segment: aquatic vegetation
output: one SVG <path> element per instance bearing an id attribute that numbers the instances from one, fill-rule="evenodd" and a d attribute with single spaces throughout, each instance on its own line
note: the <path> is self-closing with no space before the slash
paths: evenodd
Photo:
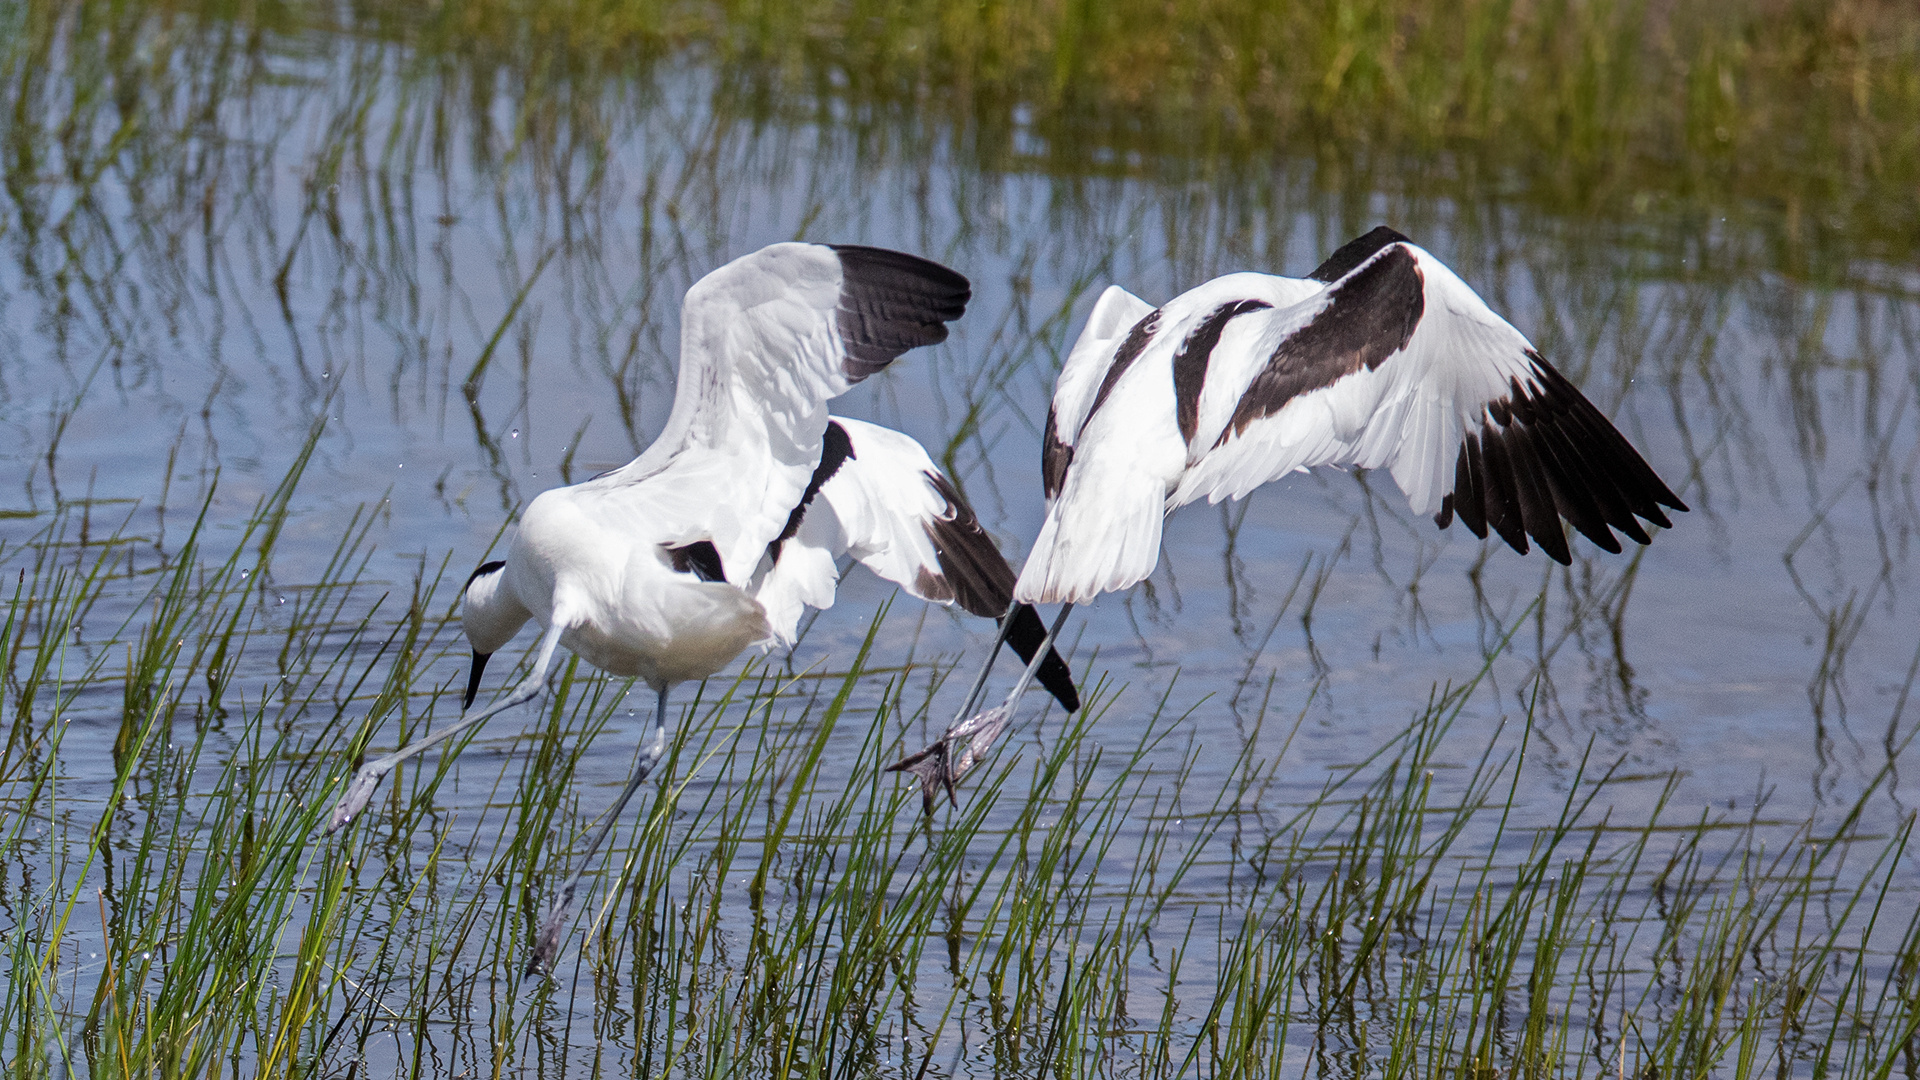
<path id="1" fill-rule="evenodd" d="M 0 1058 L 8 1075 L 1265 1075 L 1910 1076 L 1920 1073 L 1920 931 L 1911 804 L 1920 352 L 1913 257 L 1917 30 L 1898 3 L 1431 3 L 643 5 L 0 4 L 0 717 Z M 1696 514 L 1637 558 L 1549 567 L 1436 532 L 1377 476 L 1296 477 L 1261 499 L 1171 517 L 1162 568 L 1069 641 L 1090 681 L 1084 718 L 1028 710 L 952 811 L 922 824 L 916 790 L 883 767 L 946 726 L 968 631 L 855 577 L 800 641 L 687 692 L 671 758 L 601 860 L 551 982 L 519 978 L 539 910 L 629 769 L 652 703 L 630 685 L 569 665 L 547 701 L 400 770 L 346 837 L 319 828 L 353 763 L 452 717 L 466 660 L 452 619 L 458 585 L 532 493 L 628 459 L 665 416 L 680 292 L 723 258 L 790 236 L 908 246 L 967 270 L 980 296 L 947 345 L 871 384 L 874 416 L 923 439 L 1012 556 L 1037 527 L 1036 462 L 1048 386 L 1080 316 L 1108 280 L 1161 299 L 1230 268 L 1305 272 L 1336 243 L 1384 220 L 1419 238 L 1518 323 L 1671 480 Z"/>
<path id="2" fill-rule="evenodd" d="M 571 666 L 536 724 L 483 753 L 411 767 L 348 843 L 315 842 L 348 753 L 385 718 L 416 726 L 451 708 L 432 663 L 457 642 L 438 578 L 416 582 L 405 608 L 360 615 L 360 533 L 340 543 L 330 573 L 306 586 L 291 618 L 249 580 L 270 558 L 251 543 L 285 511 L 265 503 L 233 556 L 217 561 L 191 537 L 166 566 L 123 570 L 124 531 L 77 543 L 70 513 L 49 526 L 68 553 L 24 578 L 8 604 L 5 891 L 9 976 L 0 992 L 11 1072 L 115 1075 L 282 1074 L 536 1068 L 546 1059 L 645 1075 L 1002 1074 L 1233 1076 L 1325 1071 L 1427 1076 L 1443 1060 L 1465 1075 L 1890 1074 L 1920 1051 L 1920 1001 L 1911 985 L 1920 911 L 1902 871 L 1913 818 L 1882 834 L 1862 827 L 1872 789 L 1836 821 L 1776 817 L 1763 793 L 1741 808 L 1702 813 L 1672 805 L 1678 777 L 1634 776 L 1590 743 L 1543 815 L 1520 809 L 1514 793 L 1540 767 L 1532 716 L 1518 713 L 1476 748 L 1454 727 L 1481 680 L 1441 690 L 1370 758 L 1307 777 L 1284 763 L 1301 719 L 1257 711 L 1223 783 L 1197 783 L 1192 726 L 1166 707 L 1122 728 L 1111 715 L 1125 695 L 1108 685 L 1084 715 L 996 762 L 959 812 L 928 828 L 913 790 L 882 771 L 906 731 L 931 725 L 921 670 L 874 667 L 884 612 L 845 671 L 788 674 L 755 665 L 691 705 L 664 780 L 605 865 L 569 966 L 557 982 L 518 977 L 537 904 L 608 791 L 574 779 L 588 744 L 634 746 L 631 687 Z M 282 687 L 196 710 L 183 683 L 211 666 L 191 657 L 273 648 L 297 640 Z M 157 692 L 121 733 L 72 723 L 99 682 Z M 137 616 L 107 638 L 69 645 L 92 606 L 131 590 Z M 164 626 L 175 645 L 114 673 L 106 661 Z M 114 746 L 106 773 L 75 767 Z"/>
<path id="3" fill-rule="evenodd" d="M 802 123 L 828 116 L 858 139 L 925 138 L 982 172 L 1037 170 L 1054 176 L 1139 175 L 1177 182 L 1224 173 L 1243 183 L 1273 165 L 1276 152 L 1313 159 L 1328 190 L 1416 192 L 1472 199 L 1496 190 L 1505 201 L 1630 221 L 1709 213 L 1772 225 L 1790 266 L 1839 257 L 1834 244 L 1888 259 L 1912 258 L 1920 217 L 1912 195 L 1920 182 L 1920 23 L 1900 0 L 1752 0 L 1708 5 L 1619 0 L 1302 0 L 1168 4 L 1150 0 L 881 4 L 736 0 L 700 5 L 566 1 L 364 9 L 348 25 L 475 64 L 475 71 L 523 72 L 536 95 L 560 84 L 619 76 L 685 49 L 712 58 L 726 70 L 729 112 Z"/>

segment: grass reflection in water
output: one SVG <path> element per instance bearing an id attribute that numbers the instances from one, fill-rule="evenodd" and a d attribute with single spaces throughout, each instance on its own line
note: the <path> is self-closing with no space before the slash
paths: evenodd
<path id="1" fill-rule="evenodd" d="M 440 6 L 412 10 L 15 5 L 1 10 L 0 421 L 6 457 L 3 815 L 4 1056 L 15 1074 L 537 1073 L 987 1075 L 1912 1074 L 1920 929 L 1900 769 L 1913 729 L 1915 358 L 1916 31 L 1899 5 L 1378 4 L 918 7 L 888 22 L 857 6 Z M 1272 498 L 1174 517 L 1163 571 L 1091 622 L 1075 659 L 1102 680 L 1083 721 L 1030 720 L 957 812 L 922 830 L 912 794 L 880 767 L 942 726 L 965 628 L 896 610 L 856 582 L 796 647 L 705 685 L 648 809 L 618 842 L 553 984 L 516 978 L 539 902 L 624 775 L 644 725 L 626 685 L 572 668 L 536 721 L 404 772 L 344 844 L 315 839 L 352 754 L 449 719 L 453 587 L 532 493 L 630 457 L 664 418 L 680 293 L 724 258 L 790 236 L 907 246 L 966 270 L 982 293 L 948 347 L 876 387 L 875 414 L 925 441 L 1016 556 L 1038 522 L 1034 466 L 1051 374 L 1094 293 L 1110 280 L 1159 299 L 1230 268 L 1300 273 L 1341 240 L 1385 219 L 1436 251 L 1525 329 L 1675 481 L 1696 519 L 1641 557 L 1549 570 L 1437 535 L 1376 478 L 1300 480 Z"/>

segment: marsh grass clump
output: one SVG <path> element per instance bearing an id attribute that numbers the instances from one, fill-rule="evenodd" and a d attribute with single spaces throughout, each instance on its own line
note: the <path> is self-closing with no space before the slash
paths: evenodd
<path id="1" fill-rule="evenodd" d="M 429 55 L 457 54 L 492 70 L 521 70 L 540 94 L 689 51 L 718 61 L 723 111 L 795 121 L 837 115 L 863 140 L 888 141 L 935 124 L 950 133 L 953 152 L 984 171 L 1041 171 L 1054 176 L 1142 175 L 1175 182 L 1225 172 L 1247 184 L 1280 153 L 1313 157 L 1330 189 L 1419 191 L 1471 201 L 1485 190 L 1554 210 L 1641 220 L 1650 209 L 1741 214 L 1745 199 L 1786 206 L 1787 246 L 1797 250 L 1853 235 L 1888 260 L 1909 256 L 1920 228 L 1911 194 L 1920 181 L 1920 24 L 1901 0 L 1749 0 L 1711 5 L 1615 0 L 1406 0 L 1162 3 L 1149 0 L 886 4 L 729 2 L 699 5 L 567 1 L 369 11 L 354 22 Z"/>
<path id="2" fill-rule="evenodd" d="M 1208 180 L 1262 202 L 1285 162 L 1312 164 L 1314 190 L 1353 202 L 1372 192 L 1473 204 L 1490 199 L 1608 221 L 1623 229 L 1700 232 L 1719 219 L 1768 231 L 1773 265 L 1796 275 L 1838 276 L 1861 255 L 1907 262 L 1919 231 L 1920 25 L 1905 0 L 1746 0 L 1712 5 L 1620 0 L 1287 0 L 1281 3 L 1040 0 L 1035 3 L 641 3 L 618 0 L 490 1 L 455 5 L 197 7 L 27 4 L 9 10 L 0 70 L 20 130 L 8 146 L 8 172 L 32 233 L 48 225 L 87 233 L 97 223 L 32 199 L 29 178 L 95 138 L 154 166 L 168 160 L 161 132 L 215 121 L 209 102 L 298 70 L 313 40 L 389 44 L 410 105 L 432 114 L 365 151 L 318 162 L 316 174 L 338 173 L 468 127 L 478 165 L 532 155 L 561 172 L 596 177 L 617 149 L 603 144 L 610 101 L 652 102 L 681 91 L 690 66 L 712 73 L 698 89 L 716 115 L 754 125 L 825 126 L 869 156 L 958 161 L 989 176 L 1041 174 L 1074 186 L 1127 176 L 1176 185 Z M 360 102 L 332 120 L 346 137 L 387 122 Z M 177 85 L 169 55 L 224 74 L 196 85 Z M 315 175 L 310 210 L 339 227 L 325 175 Z M 32 138 L 44 110 L 79 113 L 58 126 L 52 147 Z M 1350 204 L 1348 227 L 1364 226 L 1366 211 Z M 98 174 L 83 162 L 72 175 L 90 184 Z M 276 275 L 284 298 L 291 260 Z"/>
<path id="3" fill-rule="evenodd" d="M 518 977 L 534 919 L 610 790 L 581 782 L 583 755 L 634 752 L 627 684 L 567 666 L 524 726 L 406 768 L 354 829 L 331 841 L 318 828 L 354 756 L 444 715 L 446 645 L 458 640 L 437 574 L 412 582 L 404 610 L 365 587 L 367 531 L 350 530 L 310 584 L 276 580 L 270 540 L 285 522 L 292 476 L 214 550 L 208 511 L 177 552 L 144 566 L 125 558 L 133 523 L 77 543 L 71 508 L 10 554 L 16 586 L 7 608 L 4 890 L 6 1056 L 14 1075 L 308 1075 L 543 1071 L 559 1063 L 655 1075 L 1433 1075 L 1437 1061 L 1461 1075 L 1907 1075 L 1920 1054 L 1920 903 L 1906 874 L 1913 819 L 1879 807 L 1891 766 L 1836 820 L 1680 808 L 1678 775 L 1632 776 L 1590 746 L 1542 801 L 1530 714 L 1466 732 L 1481 676 L 1443 690 L 1371 756 L 1306 781 L 1286 752 L 1299 719 L 1260 716 L 1225 763 L 1204 701 L 1188 712 L 1161 702 L 1137 725 L 1114 722 L 1133 695 L 1099 682 L 1085 711 L 998 757 L 957 809 L 928 822 L 886 763 L 933 721 L 924 682 L 945 669 L 886 667 L 880 616 L 842 670 L 752 664 L 685 706 L 661 781 L 604 863 L 552 980 Z"/>

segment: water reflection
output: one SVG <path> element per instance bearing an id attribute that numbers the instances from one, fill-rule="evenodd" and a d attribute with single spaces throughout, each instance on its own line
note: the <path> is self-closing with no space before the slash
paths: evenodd
<path id="1" fill-rule="evenodd" d="M 213 498 L 211 549 L 236 542 L 236 521 L 277 486 L 310 430 L 320 432 L 258 598 L 264 610 L 325 608 L 327 592 L 299 589 L 344 561 L 393 592 L 378 620 L 422 628 L 432 581 L 479 561 L 513 512 L 537 492 L 623 462 L 653 437 L 671 400 L 679 295 L 703 272 L 761 244 L 791 237 L 871 242 L 923 252 L 971 275 L 978 299 L 948 345 L 871 381 L 840 405 L 920 438 L 1014 554 L 1039 526 L 1038 443 L 1052 378 L 1091 299 L 1110 280 L 1159 299 L 1234 268 L 1300 273 L 1345 239 L 1385 220 L 1437 251 L 1617 421 L 1694 510 L 1649 549 L 1613 559 L 1581 546 L 1568 569 L 1432 529 L 1382 476 L 1296 476 L 1236 505 L 1190 508 L 1169 521 L 1161 570 L 1137 589 L 1090 610 L 1076 652 L 1126 692 L 1098 729 L 1116 745 L 1145 739 L 1137 717 L 1164 700 L 1200 778 L 1230 775 L 1208 748 L 1273 762 L 1237 795 L 1227 879 L 1286 829 L 1288 807 L 1401 728 L 1440 683 L 1465 680 L 1496 654 L 1460 725 L 1480 736 L 1527 712 L 1554 782 L 1517 793 L 1523 807 L 1557 806 L 1589 754 L 1677 784 L 1615 790 L 1622 803 L 1738 804 L 1780 815 L 1847 805 L 1901 750 L 1914 727 L 1916 469 L 1920 467 L 1920 282 L 1909 265 L 1833 254 L 1846 244 L 1781 245 L 1800 211 L 1780 206 L 1721 219 L 1694 202 L 1634 218 L 1573 216 L 1509 194 L 1475 167 L 1443 158 L 1399 172 L 1266 146 L 1180 167 L 1133 168 L 1137 134 L 1093 153 L 1097 133 L 1029 129 L 1016 113 L 978 121 L 968 146 L 904 106 L 874 111 L 855 93 L 789 98 L 790 80 L 668 49 L 591 73 L 403 46 L 376 32 L 132 12 L 124 28 L 27 6 L 8 48 L 0 228 L 0 449 L 15 479 L 0 537 L 16 562 L 53 506 L 81 502 L 101 517 L 135 511 L 127 570 L 170 566 L 203 499 Z M 273 670 L 202 672 L 210 725 L 233 688 L 275 685 L 294 729 L 319 677 L 293 637 L 300 616 L 264 614 L 260 625 L 289 634 Z M 785 662 L 792 673 L 853 651 L 886 590 L 856 577 Z M 913 662 L 958 651 L 968 631 L 940 615 L 920 616 Z M 1910 800 L 1896 781 L 1868 825 L 1887 828 Z M 626 760 L 579 761 L 583 790 Z M 1019 737 L 1042 757 L 1055 733 L 1033 722 Z M 1349 1045 L 1367 1042 L 1353 1013 L 1337 1017 Z M 124 616 L 135 597 L 114 591 L 100 610 Z M 984 1061 L 1019 1050 L 967 1046 Z"/>
<path id="2" fill-rule="evenodd" d="M 50 77 L 18 84 L 9 154 L 10 352 L 49 360 L 62 377 L 16 365 L 5 374 L 28 506 L 68 497 L 84 472 L 99 498 L 149 495 L 159 478 L 141 467 L 165 454 L 202 479 L 269 474 L 286 458 L 288 430 L 327 413 L 338 423 L 308 497 L 343 507 L 391 490 L 440 505 L 443 521 L 397 525 L 397 534 L 434 547 L 464 521 L 469 538 L 535 491 L 644 446 L 670 392 L 675 299 L 692 278 L 740 249 L 783 235 L 856 236 L 927 250 L 966 266 L 983 282 L 975 319 L 952 354 L 882 385 L 869 407 L 943 445 L 997 526 L 1021 536 L 1032 521 L 1025 474 L 1050 369 L 1086 295 L 1107 279 L 1159 296 L 1229 268 L 1301 266 L 1364 222 L 1389 218 L 1441 248 L 1641 442 L 1686 467 L 1687 527 L 1726 566 L 1756 544 L 1785 559 L 1793 594 L 1814 616 L 1822 647 L 1805 691 L 1816 727 L 1845 714 L 1844 661 L 1875 612 L 1900 613 L 1913 518 L 1909 465 L 1896 449 L 1910 436 L 1914 351 L 1910 282 L 1834 290 L 1755 273 L 1752 238 L 1734 231 L 1627 235 L 1474 200 L 1328 194 L 1311 162 L 1175 188 L 1098 177 L 1067 181 L 953 171 L 861 133 L 747 123 L 715 106 L 730 90 L 703 68 L 655 67 L 647 90 L 473 97 L 475 72 L 409 67 L 403 54 L 375 41 L 333 41 L 317 55 L 264 50 L 235 32 L 185 33 L 169 62 L 194 76 L 76 53 L 73 66 L 104 65 L 113 94 L 64 100 Z M 1294 510 L 1331 564 L 1361 550 L 1390 599 L 1392 632 L 1405 649 L 1441 647 L 1420 588 L 1451 539 L 1437 538 L 1362 478 L 1358 490 L 1322 479 Z M 1225 553 L 1167 571 L 1123 606 L 1139 659 L 1194 663 L 1186 642 L 1156 650 L 1150 627 L 1188 634 L 1208 622 L 1179 575 L 1224 558 L 1224 626 L 1245 649 L 1252 627 L 1276 622 L 1257 606 L 1262 577 L 1241 549 L 1249 505 L 1226 510 L 1215 534 L 1194 522 L 1182 543 Z M 1623 642 L 1620 610 L 1574 593 L 1571 578 L 1563 636 Z M 1592 679 L 1587 709 L 1601 715 L 1644 718 L 1622 655 L 1609 662 L 1618 679 Z M 1490 597 L 1470 571 L 1479 648 L 1487 649 L 1513 606 L 1503 565 Z M 1327 582 L 1317 574 L 1301 616 L 1307 660 L 1325 675 L 1310 616 Z"/>

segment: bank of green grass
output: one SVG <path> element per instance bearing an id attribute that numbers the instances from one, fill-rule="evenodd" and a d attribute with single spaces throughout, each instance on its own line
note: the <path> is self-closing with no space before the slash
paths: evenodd
<path id="1" fill-rule="evenodd" d="M 1833 244 L 1890 259 L 1910 258 L 1920 227 L 1920 18 L 1901 0 L 1739 0 L 1718 4 L 1651 3 L 1646 0 L 1217 0 L 1172 4 L 1149 0 L 878 4 L 856 0 L 666 4 L 565 0 L 357 10 L 354 29 L 397 38 L 428 55 L 455 55 L 536 90 L 688 53 L 718 60 L 727 110 L 794 121 L 826 116 L 882 142 L 928 126 L 942 131 L 945 151 L 989 172 L 1039 170 L 1058 176 L 1145 175 L 1161 180 L 1229 176 L 1244 184 L 1285 157 L 1314 159 L 1326 186 L 1360 192 L 1408 190 L 1473 202 L 1492 194 L 1558 211 L 1636 220 L 1655 210 L 1757 217 L 1751 204 L 1784 221 L 1779 243 L 1802 258 Z"/>
<path id="2" fill-rule="evenodd" d="M 34 186 L 46 170 L 66 171 L 83 188 L 114 158 L 171 162 L 170 133 L 217 118 L 213 105 L 280 83 L 313 52 L 386 42 L 409 110 L 427 110 L 420 131 L 386 130 L 368 160 L 388 161 L 426 137 L 440 152 L 465 142 L 483 161 L 530 157 L 557 167 L 578 153 L 587 176 L 607 158 L 626 103 L 655 101 L 667 86 L 698 86 L 718 123 L 771 132 L 821 124 L 874 160 L 957 163 L 990 176 L 1038 173 L 1077 184 L 1134 176 L 1164 185 L 1209 183 L 1250 209 L 1299 202 L 1303 166 L 1316 199 L 1338 202 L 1351 230 L 1374 224 L 1368 200 L 1382 195 L 1489 209 L 1520 204 L 1671 247 L 1674 234 L 1711 251 L 1731 230 L 1766 238 L 1742 266 L 1832 281 L 1852 279 L 1862 258 L 1899 265 L 1915 258 L 1920 215 L 1920 20 L 1904 0 L 1736 0 L 1716 5 L 1617 0 L 1352 0 L 910 3 L 726 0 L 717 3 L 486 0 L 440 5 L 24 3 L 0 13 L 0 83 L 6 90 L 5 180 L 29 235 L 37 230 Z M 388 120 L 377 112 L 340 118 L 345 134 Z M 356 74 L 370 79 L 389 64 L 367 55 Z M 713 78 L 680 84 L 671 77 L 695 68 Z M 1675 272 L 1703 272 L 1697 257 Z"/>

